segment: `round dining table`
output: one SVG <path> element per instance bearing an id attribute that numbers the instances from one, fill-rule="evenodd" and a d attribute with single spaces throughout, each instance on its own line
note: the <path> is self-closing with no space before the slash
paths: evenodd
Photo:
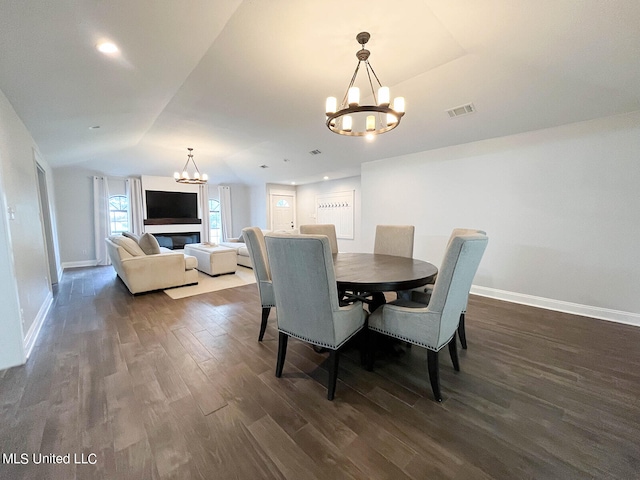
<path id="1" fill-rule="evenodd" d="M 438 268 L 428 262 L 411 258 L 388 255 L 368 253 L 341 253 L 333 254 L 334 265 L 338 291 L 342 294 L 350 294 L 352 298 L 363 300 L 365 296 L 372 296 L 374 300 L 368 302 L 372 311 L 385 301 L 382 292 L 387 292 L 408 290 L 432 283 L 438 272 Z"/>

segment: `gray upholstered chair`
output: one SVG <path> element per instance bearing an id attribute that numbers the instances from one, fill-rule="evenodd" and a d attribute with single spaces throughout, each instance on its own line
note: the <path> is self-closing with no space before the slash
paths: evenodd
<path id="1" fill-rule="evenodd" d="M 328 399 L 333 400 L 336 386 L 338 367 L 338 349 L 363 328 L 367 316 L 360 301 L 347 306 L 340 306 L 332 254 L 328 238 L 323 235 L 285 235 L 265 237 L 266 245 L 269 258 L 277 308 L 277 324 L 279 332 L 279 341 L 276 376 L 281 377 L 285 359 L 288 339 L 290 336 L 330 350 L 329 365 Z"/>
<path id="2" fill-rule="evenodd" d="M 415 227 L 412 225 L 377 225 L 376 230 L 374 248 L 374 253 L 378 254 L 382 254 L 400 256 L 408 258 L 413 258 L 414 239 Z"/>
<path id="3" fill-rule="evenodd" d="M 334 224 L 308 224 L 304 225 L 300 225 L 300 234 L 322 235 L 326 235 L 329 239 L 332 254 L 338 253 L 338 249 L 337 236 Z"/>
<path id="4" fill-rule="evenodd" d="M 414 289 L 411 293 L 411 299 L 420 303 L 427 304 L 429 303 L 430 297 L 433 291 L 434 284 L 428 284 L 428 285 Z M 467 302 L 460 315 L 460 320 L 458 328 L 458 336 L 463 349 L 467 349 L 466 333 L 465 326 L 465 318 L 467 307 Z M 448 241 L 447 246 L 455 236 L 473 234 L 486 235 L 486 232 L 482 230 L 471 229 L 455 228 L 452 232 Z"/>
<path id="5" fill-rule="evenodd" d="M 405 300 L 398 300 L 385 305 L 372 313 L 367 324 L 369 329 L 428 349 L 428 370 L 434 396 L 437 401 L 442 401 L 439 379 L 438 353 L 445 345 L 449 345 L 449 350 L 455 370 L 459 371 L 455 337 L 461 311 L 465 307 L 469 290 L 487 244 L 488 240 L 484 234 L 454 236 L 450 241 L 428 306 Z M 369 367 L 373 368 L 375 349 L 369 351 Z"/>
<path id="6" fill-rule="evenodd" d="M 242 230 L 243 235 L 250 257 L 259 292 L 262 308 L 262 314 L 260 330 L 258 340 L 262 342 L 271 308 L 275 306 L 275 300 L 269 265 L 263 232 L 259 227 L 249 227 Z"/>

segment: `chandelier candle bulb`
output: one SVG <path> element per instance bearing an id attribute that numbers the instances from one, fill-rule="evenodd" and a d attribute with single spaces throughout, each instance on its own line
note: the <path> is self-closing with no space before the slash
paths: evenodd
<path id="1" fill-rule="evenodd" d="M 202 180 L 206 182 L 208 181 L 208 176 L 206 173 L 202 175 Z"/>
<path id="2" fill-rule="evenodd" d="M 174 179 L 176 180 L 180 179 L 180 175 L 179 172 L 174 172 Z"/>
<path id="3" fill-rule="evenodd" d="M 383 106 L 388 106 L 390 103 L 390 92 L 389 87 L 383 86 L 378 89 L 378 105 Z"/>
<path id="4" fill-rule="evenodd" d="M 375 131 L 375 127 L 376 121 L 375 117 L 376 116 L 370 115 L 366 117 L 366 128 L 367 132 L 370 132 Z"/>
<path id="5" fill-rule="evenodd" d="M 189 179 L 189 175 L 187 171 L 183 171 L 182 173 L 182 177 L 181 178 L 185 179 Z"/>
<path id="6" fill-rule="evenodd" d="M 348 90 L 348 102 L 350 106 L 358 106 L 360 99 L 360 95 L 359 88 L 357 87 L 350 87 Z"/>
<path id="7" fill-rule="evenodd" d="M 405 111 L 405 101 L 404 97 L 395 97 L 394 100 L 393 105 L 393 109 L 398 113 L 404 113 Z"/>
<path id="8" fill-rule="evenodd" d="M 343 117 L 343 130 L 347 131 L 351 131 L 352 129 L 352 117 L 348 115 Z"/>
<path id="9" fill-rule="evenodd" d="M 326 108 L 325 110 L 327 114 L 331 114 L 336 112 L 337 108 L 337 101 L 336 97 L 328 97 L 326 100 Z"/>

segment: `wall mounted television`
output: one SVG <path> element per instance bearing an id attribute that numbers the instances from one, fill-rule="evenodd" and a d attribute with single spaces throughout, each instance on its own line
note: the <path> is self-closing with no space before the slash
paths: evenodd
<path id="1" fill-rule="evenodd" d="M 146 198 L 147 220 L 174 219 L 186 220 L 182 223 L 197 223 L 192 221 L 198 219 L 197 193 L 184 192 L 162 191 L 146 190 Z M 192 222 L 185 222 L 190 219 Z"/>

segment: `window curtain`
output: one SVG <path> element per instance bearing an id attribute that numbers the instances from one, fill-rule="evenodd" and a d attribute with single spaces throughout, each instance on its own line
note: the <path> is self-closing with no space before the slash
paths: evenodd
<path id="1" fill-rule="evenodd" d="M 94 222 L 95 248 L 97 265 L 110 265 L 111 263 L 108 254 L 105 240 L 110 234 L 109 197 L 108 181 L 106 177 L 101 177 L 93 176 L 93 183 L 94 205 Z"/>
<path id="2" fill-rule="evenodd" d="M 143 204 L 141 180 L 139 178 L 131 177 L 126 180 L 126 191 L 129 202 L 129 207 L 130 229 L 135 235 L 142 235 L 144 232 L 144 223 Z"/>
<path id="3" fill-rule="evenodd" d="M 222 241 L 225 241 L 232 236 L 231 206 L 230 191 L 230 186 L 218 186 L 219 196 L 221 220 L 221 225 Z"/>
<path id="4" fill-rule="evenodd" d="M 200 240 L 202 242 L 210 243 L 210 225 L 209 202 L 209 190 L 207 184 L 199 184 L 199 192 L 200 207 L 202 214 L 202 236 Z"/>

